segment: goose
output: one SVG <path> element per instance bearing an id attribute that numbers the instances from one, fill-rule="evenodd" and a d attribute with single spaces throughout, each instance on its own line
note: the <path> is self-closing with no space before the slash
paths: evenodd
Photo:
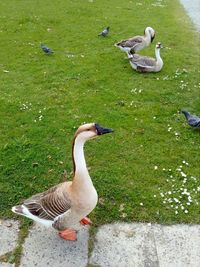
<path id="1" fill-rule="evenodd" d="M 97 193 L 94 187 L 87 168 L 84 153 L 84 143 L 88 140 L 101 135 L 113 132 L 113 130 L 109 128 L 104 128 L 95 123 L 86 123 L 88 124 L 81 125 L 76 132 L 73 140 L 72 151 L 73 166 L 74 168 L 73 180 L 68 182 L 64 182 L 57 185 L 42 193 L 37 194 L 24 201 L 23 204 L 12 207 L 12 211 L 18 215 L 22 215 L 31 219 L 48 227 L 52 227 L 59 231 L 58 233 L 60 237 L 66 240 L 77 240 L 77 231 L 72 227 L 79 222 L 84 225 L 92 223 L 88 217 L 86 217 L 96 206 L 98 198 Z"/>
<path id="2" fill-rule="evenodd" d="M 136 36 L 129 39 L 120 41 L 120 42 L 115 44 L 115 46 L 120 48 L 122 51 L 134 53 L 137 52 L 150 45 L 151 42 L 153 42 L 153 40 L 155 37 L 155 33 L 154 29 L 150 27 L 146 27 L 144 31 L 144 36 Z"/>
<path id="3" fill-rule="evenodd" d="M 156 59 L 150 57 L 138 55 L 139 54 L 129 54 L 128 57 L 131 65 L 134 70 L 141 72 L 158 72 L 162 69 L 163 65 L 163 61 L 160 56 L 160 48 L 162 48 L 162 47 L 161 43 L 157 43 L 155 49 L 155 51 Z"/>
<path id="4" fill-rule="evenodd" d="M 189 114 L 191 113 L 185 110 L 180 111 L 184 114 L 187 121 L 190 126 L 196 129 L 200 130 L 200 117 L 199 117 L 195 115 Z"/>

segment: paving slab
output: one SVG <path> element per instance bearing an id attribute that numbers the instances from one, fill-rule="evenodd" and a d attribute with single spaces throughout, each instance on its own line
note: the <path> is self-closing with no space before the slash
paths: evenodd
<path id="1" fill-rule="evenodd" d="M 159 266 L 155 244 L 154 237 L 151 224 L 145 224 L 137 223 L 133 224 L 121 223 L 116 223 L 112 225 L 105 225 L 100 228 L 97 233 L 96 238 L 95 246 L 90 259 L 90 263 L 95 265 L 99 265 L 102 267 L 110 266 L 108 267 L 132 267 L 130 266 L 139 267 L 143 266 L 150 267 L 155 267 Z"/>
<path id="2" fill-rule="evenodd" d="M 200 225 L 177 225 L 169 226 L 135 223 L 131 224 L 125 223 L 116 223 L 112 225 L 105 225 L 99 228 L 97 234 L 93 252 L 90 259 L 90 264 L 99 265 L 102 267 L 153 267 L 199 267 L 200 259 Z"/>
<path id="3" fill-rule="evenodd" d="M 178 225 L 168 226 L 154 225 L 154 233 L 157 251 L 159 262 L 159 267 L 196 267 L 200 266 L 200 226 L 190 225 Z"/>
<path id="4" fill-rule="evenodd" d="M 11 251 L 15 248 L 19 230 L 19 222 L 15 220 L 0 220 L 0 256 L 5 254 L 6 253 Z"/>
<path id="5" fill-rule="evenodd" d="M 51 266 L 60 267 L 86 267 L 88 260 L 88 244 L 89 232 L 88 234 L 89 226 L 80 226 L 78 233 L 78 241 L 66 241 L 60 238 L 57 233 L 53 228 L 46 228 L 40 225 L 35 224 L 30 231 L 28 236 L 25 241 L 23 248 L 22 256 L 20 266 L 23 267 L 53 267 Z"/>
<path id="6" fill-rule="evenodd" d="M 188 14 L 192 20 L 198 31 L 200 31 L 200 1 L 198 0 L 180 0 L 180 1 L 183 5 Z"/>
<path id="7" fill-rule="evenodd" d="M 14 264 L 7 263 L 3 262 L 0 262 L 0 267 L 14 267 Z"/>

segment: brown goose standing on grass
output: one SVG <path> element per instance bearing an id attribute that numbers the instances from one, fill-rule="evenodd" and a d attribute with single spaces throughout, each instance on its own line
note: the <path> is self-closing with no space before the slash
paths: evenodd
<path id="1" fill-rule="evenodd" d="M 104 128 L 94 123 L 86 124 L 79 127 L 75 134 L 72 149 L 72 155 L 74 167 L 74 174 L 73 181 L 61 183 L 42 193 L 37 194 L 26 200 L 22 205 L 15 206 L 11 209 L 15 213 L 25 216 L 48 227 L 53 226 L 59 233 L 60 237 L 66 240 L 77 240 L 77 232 L 72 228 L 74 224 L 79 222 L 82 224 L 89 224 L 92 222 L 86 216 L 94 209 L 97 203 L 98 197 L 87 169 L 84 154 L 84 143 L 88 140 L 100 135 L 112 132 L 113 130 L 108 128 Z"/>
<path id="2" fill-rule="evenodd" d="M 156 59 L 150 57 L 138 55 L 139 54 L 128 54 L 128 57 L 131 65 L 133 69 L 139 72 L 158 72 L 162 69 L 163 65 L 163 61 L 161 57 L 160 56 L 160 50 L 162 47 L 161 43 L 157 43 L 155 49 L 155 51 Z"/>
<path id="3" fill-rule="evenodd" d="M 150 27 L 146 27 L 146 28 L 144 31 L 144 36 L 136 36 L 129 39 L 120 41 L 119 43 L 115 44 L 115 46 L 120 48 L 123 51 L 127 53 L 130 52 L 133 54 L 136 52 L 137 52 L 150 45 L 150 44 L 153 40 L 155 37 L 155 33 L 154 29 Z"/>

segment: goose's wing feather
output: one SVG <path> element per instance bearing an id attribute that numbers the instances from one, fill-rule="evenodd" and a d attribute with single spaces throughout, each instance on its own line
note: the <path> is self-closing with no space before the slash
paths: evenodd
<path id="1" fill-rule="evenodd" d="M 140 36 L 135 36 L 135 37 L 125 40 L 123 40 L 116 45 L 119 45 L 123 47 L 128 47 L 133 48 L 137 45 L 143 42 L 143 38 Z"/>
<path id="2" fill-rule="evenodd" d="M 62 214 L 64 213 L 71 208 L 71 201 L 67 194 L 66 190 L 61 190 L 63 189 L 61 188 L 65 189 L 65 183 L 64 183 L 57 185 L 42 193 L 35 195 L 28 199 L 24 201 L 23 205 L 28 209 L 30 213 L 42 219 L 50 220 L 54 220 L 57 216 Z"/>
<path id="3" fill-rule="evenodd" d="M 133 62 L 139 66 L 148 67 L 154 67 L 156 63 L 156 60 L 153 58 L 145 56 L 141 56 L 136 54 L 134 54 L 132 60 Z"/>

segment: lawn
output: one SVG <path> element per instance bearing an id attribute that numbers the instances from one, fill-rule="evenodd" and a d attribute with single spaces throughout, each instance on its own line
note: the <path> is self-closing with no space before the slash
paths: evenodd
<path id="1" fill-rule="evenodd" d="M 1 201 L 0 218 L 20 218 L 9 211 L 13 205 L 64 180 L 63 171 L 67 169 L 67 180 L 72 179 L 71 145 L 74 133 L 78 126 L 84 122 L 97 122 L 103 126 L 113 128 L 116 132 L 86 143 L 85 154 L 90 173 L 99 196 L 99 204 L 90 216 L 95 226 L 114 221 L 172 223 L 200 223 L 198 200 L 200 149 L 200 133 L 190 128 L 179 111 L 183 108 L 200 115 L 199 96 L 200 86 L 199 35 L 194 29 L 184 10 L 178 1 L 162 0 L 158 1 L 148 0 L 143 1 L 95 0 L 85 1 L 77 0 L 41 1 L 10 0 L 0 2 L 0 56 L 1 60 L 0 69 L 1 90 L 0 97 L 0 115 L 1 119 L 0 142 L 0 193 Z M 156 31 L 156 37 L 152 45 L 140 53 L 153 56 L 156 42 L 160 41 L 165 48 L 160 52 L 164 62 L 162 72 L 153 74 L 141 74 L 134 72 L 122 52 L 114 46 L 116 42 L 128 37 L 143 34 L 145 26 L 152 26 Z M 54 55 L 45 55 L 40 48 L 40 43 L 44 43 L 54 50 Z M 111 26 L 108 38 L 98 37 L 98 33 L 106 26 Z"/>

